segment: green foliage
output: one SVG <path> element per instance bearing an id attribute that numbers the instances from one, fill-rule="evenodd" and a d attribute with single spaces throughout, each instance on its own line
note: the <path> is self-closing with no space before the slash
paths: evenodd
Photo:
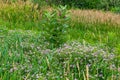
<path id="1" fill-rule="evenodd" d="M 68 27 L 68 21 L 69 17 L 66 15 L 68 14 L 66 8 L 68 6 L 60 6 L 57 10 L 56 12 L 55 10 L 52 12 L 45 12 L 43 15 L 43 22 L 42 20 L 43 24 L 42 22 L 43 26 L 44 31 L 45 30 L 44 34 L 45 38 L 50 44 L 50 45 L 54 45 L 51 47 L 56 47 L 60 46 L 60 44 L 64 43 L 64 39 L 63 36 L 66 32 Z"/>
<path id="2" fill-rule="evenodd" d="M 116 13 L 120 13 L 120 7 L 113 7 L 115 8 L 111 8 L 111 11 Z"/>
<path id="3" fill-rule="evenodd" d="M 72 6 L 70 7 L 75 7 L 85 9 L 100 9 L 107 10 L 111 10 L 111 8 L 116 7 L 120 7 L 120 0 L 58 0 L 60 1 L 56 0 L 52 0 L 52 2 L 58 5 L 58 4 L 67 5 Z"/>

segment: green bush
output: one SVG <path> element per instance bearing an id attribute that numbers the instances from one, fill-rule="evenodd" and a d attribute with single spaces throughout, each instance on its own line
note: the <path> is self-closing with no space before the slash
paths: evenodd
<path id="1" fill-rule="evenodd" d="M 53 12 L 45 12 L 43 15 L 43 19 L 42 23 L 43 21 L 42 25 L 43 23 L 43 28 L 45 31 L 44 35 L 46 40 L 51 43 L 49 44 L 53 46 L 51 47 L 56 47 L 60 46 L 60 43 L 61 45 L 64 41 L 64 37 L 63 39 L 62 35 L 65 34 L 66 31 L 68 26 L 68 22 L 67 24 L 69 17 L 67 15 L 66 5 L 64 8 L 64 6 L 60 6 L 57 10 L 58 11 L 54 10 Z"/>

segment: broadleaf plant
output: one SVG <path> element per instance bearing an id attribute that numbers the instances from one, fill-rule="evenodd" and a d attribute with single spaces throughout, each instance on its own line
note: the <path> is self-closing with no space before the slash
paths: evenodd
<path id="1" fill-rule="evenodd" d="M 68 14 L 67 9 L 66 11 L 67 6 L 59 6 L 57 9 L 52 11 L 53 12 L 48 12 L 48 11 L 43 14 L 43 21 L 42 25 L 43 23 L 44 34 L 43 34 L 45 38 L 45 40 L 49 42 L 50 46 L 48 47 L 53 48 L 58 47 L 65 42 L 65 40 L 63 36 L 67 31 L 67 29 L 69 25 L 68 26 L 69 17 L 66 15 Z"/>

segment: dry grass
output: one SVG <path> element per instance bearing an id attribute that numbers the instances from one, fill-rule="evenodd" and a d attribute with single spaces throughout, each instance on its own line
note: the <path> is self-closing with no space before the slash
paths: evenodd
<path id="1" fill-rule="evenodd" d="M 103 23 L 110 23 L 114 25 L 115 24 L 116 26 L 116 24 L 119 25 L 120 25 L 120 14 L 115 14 L 110 12 L 106 12 L 95 10 L 78 10 L 80 9 L 75 10 L 71 9 L 73 10 L 70 10 L 70 13 L 72 17 L 72 20 L 76 21 L 83 22 L 98 23 L 96 22 Z"/>
<path id="2" fill-rule="evenodd" d="M 98 10 L 100 11 L 96 10 L 85 10 L 75 9 L 77 10 L 73 9 L 75 10 L 72 9 L 70 10 L 69 10 L 71 17 L 72 21 L 76 21 L 80 22 L 91 23 L 95 24 L 96 23 L 104 23 L 109 24 L 116 25 L 120 26 L 120 14 L 116 14 L 111 12 L 105 12 Z M 48 6 L 44 8 L 43 9 L 43 10 L 50 11 L 54 10 L 54 9 Z"/>
<path id="3" fill-rule="evenodd" d="M 13 5 L 15 7 L 19 5 L 19 7 L 26 5 L 28 5 L 33 6 L 34 4 L 32 2 L 28 1 L 24 2 L 24 1 L 19 0 L 13 3 L 13 2 L 8 1 L 4 2 L 3 0 L 0 0 L 0 8 L 2 8 L 10 6 L 12 7 Z"/>

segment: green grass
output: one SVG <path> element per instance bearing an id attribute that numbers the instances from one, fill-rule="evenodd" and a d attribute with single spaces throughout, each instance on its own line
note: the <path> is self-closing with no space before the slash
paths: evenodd
<path id="1" fill-rule="evenodd" d="M 119 71 L 117 69 L 119 68 L 119 64 L 120 60 L 113 54 L 115 53 L 109 53 L 106 49 L 102 49 L 98 46 L 90 46 L 90 44 L 80 43 L 75 41 L 71 43 L 69 42 L 65 44 L 64 45 L 63 47 L 51 50 L 45 48 L 47 47 L 42 44 L 43 43 L 41 37 L 40 33 L 35 33 L 31 31 L 14 31 L 10 30 L 12 31 L 8 31 L 9 34 L 6 33 L 1 40 L 1 45 L 0 52 L 1 50 L 0 57 L 0 61 L 1 65 L 0 69 L 1 73 L 1 78 L 2 80 L 6 80 L 11 79 L 9 80 L 20 79 L 18 80 L 25 79 L 37 79 L 37 78 L 41 80 L 42 79 L 57 80 L 55 79 L 62 80 L 63 80 L 67 78 L 73 80 L 76 78 L 77 79 L 84 79 L 84 77 L 82 76 L 86 75 L 86 65 L 89 65 L 89 73 L 90 77 L 89 78 L 93 80 L 99 79 L 99 80 L 103 79 L 104 80 L 113 78 L 114 79 L 119 79 L 120 77 Z"/>
<path id="2" fill-rule="evenodd" d="M 0 14 L 1 19 L 0 20 L 0 80 L 46 80 L 44 79 L 51 80 L 119 80 L 120 78 L 120 29 L 120 25 L 113 25 L 108 23 L 110 22 L 104 23 L 96 22 L 96 23 L 80 22 L 70 20 L 69 22 L 69 26 L 67 30 L 67 33 L 63 35 L 60 36 L 65 39 L 66 43 L 65 41 L 60 47 L 49 49 L 49 46 L 51 46 L 49 42 L 45 41 L 44 37 L 43 32 L 46 32 L 43 29 L 43 25 L 41 22 L 41 18 L 36 19 L 37 15 L 34 17 L 35 21 L 33 21 L 33 18 L 28 18 L 25 22 L 24 20 L 25 16 L 19 16 L 23 21 L 19 19 L 17 19 L 19 14 L 17 14 L 16 19 L 12 19 L 15 17 L 11 17 L 9 21 L 6 15 L 2 15 Z M 24 13 L 25 12 L 23 9 L 23 13 L 26 15 L 32 16 L 32 14 Z M 33 13 L 37 13 L 35 11 L 34 9 Z M 19 12 L 17 9 L 16 12 L 18 11 Z"/>

